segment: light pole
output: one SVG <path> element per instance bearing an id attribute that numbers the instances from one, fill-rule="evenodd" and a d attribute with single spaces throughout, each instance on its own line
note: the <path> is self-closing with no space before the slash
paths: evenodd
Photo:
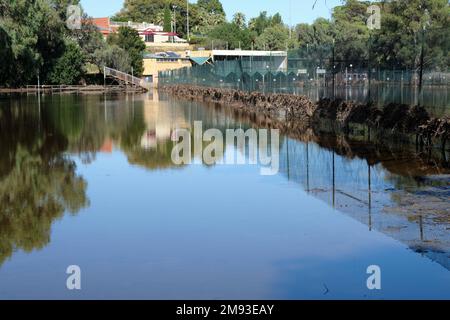
<path id="1" fill-rule="evenodd" d="M 187 39 L 189 43 L 190 41 L 190 32 L 189 17 L 189 0 L 186 0 L 187 6 Z"/>
<path id="2" fill-rule="evenodd" d="M 173 31 L 172 42 L 176 42 L 174 40 L 176 32 L 177 32 L 176 25 L 176 12 L 177 6 L 175 5 L 173 5 Z"/>

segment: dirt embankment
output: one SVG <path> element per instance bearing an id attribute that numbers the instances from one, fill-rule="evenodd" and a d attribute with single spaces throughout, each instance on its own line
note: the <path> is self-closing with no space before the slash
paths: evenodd
<path id="1" fill-rule="evenodd" d="M 380 108 L 367 104 L 361 104 L 339 100 L 323 99 L 316 103 L 312 102 L 309 98 L 297 95 L 241 91 L 237 90 L 183 85 L 169 85 L 160 89 L 172 95 L 192 100 L 197 100 L 217 103 L 231 107 L 241 114 L 245 114 L 251 117 L 264 118 L 267 123 L 276 123 L 276 127 L 283 126 L 289 123 L 295 122 L 305 127 L 310 126 L 317 122 L 326 120 L 331 121 L 339 127 L 345 130 L 351 123 L 367 125 L 381 132 L 409 134 L 415 134 L 417 144 L 431 146 L 439 142 L 444 150 L 450 137 L 450 117 L 438 118 L 431 118 L 429 114 L 424 107 L 392 103 Z"/>

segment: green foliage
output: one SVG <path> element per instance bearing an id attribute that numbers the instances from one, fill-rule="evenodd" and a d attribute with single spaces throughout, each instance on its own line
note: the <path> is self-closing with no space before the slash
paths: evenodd
<path id="1" fill-rule="evenodd" d="M 223 23 L 217 26 L 208 32 L 208 42 L 214 41 L 215 47 L 227 47 L 231 49 L 239 48 L 239 44 L 242 49 L 251 49 L 251 48 L 263 50 L 286 50 L 287 47 L 292 48 L 296 47 L 295 41 L 291 41 L 288 36 L 289 32 L 288 28 L 284 25 L 280 13 L 273 16 L 268 16 L 266 12 L 261 12 L 259 16 L 250 20 L 247 27 L 245 15 L 239 12 L 235 14 L 231 23 Z"/>
<path id="2" fill-rule="evenodd" d="M 81 49 L 86 62 L 96 64 L 95 53 L 98 50 L 105 50 L 107 45 L 106 45 L 102 35 L 92 21 L 87 15 L 83 15 L 81 30 L 76 30 L 72 32 L 72 38 L 76 39 Z"/>
<path id="3" fill-rule="evenodd" d="M 164 20 L 163 29 L 165 32 L 169 32 L 171 31 L 172 23 L 172 19 L 170 9 L 168 5 L 167 4 L 164 10 Z"/>
<path id="4" fill-rule="evenodd" d="M 72 40 L 67 40 L 65 45 L 65 49 L 63 54 L 56 62 L 49 76 L 49 82 L 53 84 L 75 84 L 79 82 L 84 72 L 83 69 L 85 64 L 85 60 L 81 49 L 77 43 Z"/>
<path id="5" fill-rule="evenodd" d="M 260 35 L 269 27 L 280 25 L 284 25 L 280 14 L 278 13 L 273 16 L 268 16 L 266 11 L 264 11 L 260 13 L 258 17 L 254 18 L 252 18 L 249 22 L 249 26 L 250 30 L 256 32 L 258 36 Z"/>
<path id="6" fill-rule="evenodd" d="M 217 46 L 221 46 L 226 47 L 227 45 L 229 49 L 235 49 L 240 47 L 242 49 L 250 49 L 254 40 L 254 34 L 247 28 L 242 28 L 238 25 L 234 23 L 224 23 L 214 28 L 209 34 L 209 41 L 214 41 Z"/>
<path id="7" fill-rule="evenodd" d="M 122 9 L 112 20 L 132 21 L 141 22 L 147 21 L 148 22 L 156 20 L 158 12 L 163 12 L 168 4 L 166 0 L 126 0 Z"/>
<path id="8" fill-rule="evenodd" d="M 139 77 L 141 76 L 144 69 L 143 66 L 143 61 L 142 57 L 146 47 L 144 42 L 139 35 L 138 31 L 129 27 L 120 27 L 116 36 L 110 41 L 114 44 L 125 50 L 128 54 L 130 59 L 130 63 L 133 68 L 134 74 Z"/>
<path id="9" fill-rule="evenodd" d="M 318 66 L 324 67 L 332 55 L 332 50 L 334 34 L 333 24 L 329 20 L 322 18 L 317 18 L 312 25 L 302 24 L 297 25 L 295 29 L 296 38 L 299 48 L 293 52 L 291 52 L 291 57 L 300 57 L 306 60 L 303 67 L 315 68 Z"/>
<path id="10" fill-rule="evenodd" d="M 56 11 L 62 21 L 66 21 L 67 19 L 67 9 L 69 5 L 78 5 L 80 4 L 80 0 L 50 0 L 48 1 L 52 4 L 51 5 Z"/>
<path id="11" fill-rule="evenodd" d="M 424 1 L 414 0 L 399 0 L 385 5 L 382 17 L 382 29 L 374 33 L 372 47 L 378 62 L 384 67 L 396 66 L 397 67 L 414 69 L 419 63 L 422 45 L 424 45 L 425 61 L 425 67 L 441 70 L 447 70 L 450 63 L 450 8 L 447 0 L 428 0 Z"/>
<path id="12" fill-rule="evenodd" d="M 246 17 L 243 13 L 239 12 L 238 12 L 234 14 L 232 22 L 233 23 L 239 27 L 241 29 L 245 29 L 247 26 L 246 21 Z"/>
<path id="13" fill-rule="evenodd" d="M 190 26 L 192 33 L 200 35 L 205 35 L 209 33 L 213 29 L 217 26 L 226 22 L 224 14 L 213 14 L 209 13 L 206 9 L 198 6 L 193 6 L 190 10 Z"/>
<path id="14" fill-rule="evenodd" d="M 0 64 L 0 84 L 8 84 L 10 75 L 12 74 L 12 69 L 13 65 L 14 57 L 12 50 L 12 46 L 11 39 L 6 31 L 0 26 L 0 57 L 2 57 L 2 60 Z"/>
<path id="15" fill-rule="evenodd" d="M 207 13 L 215 15 L 221 15 L 225 16 L 225 12 L 221 3 L 219 0 L 197 0 L 197 5 L 201 8 L 205 9 Z"/>
<path id="16" fill-rule="evenodd" d="M 334 8 L 331 21 L 321 18 L 316 20 L 312 25 L 300 24 L 295 27 L 299 48 L 294 55 L 304 58 L 313 64 L 322 65 L 332 56 L 333 38 L 335 42 L 335 59 L 349 63 L 354 62 L 360 64 L 365 62 L 370 57 L 371 63 L 382 69 L 402 69 L 417 70 L 420 63 L 420 57 L 423 44 L 424 50 L 424 60 L 425 68 L 436 70 L 447 70 L 450 63 L 450 8 L 447 0 L 400 0 L 388 2 L 383 1 L 378 3 L 381 9 L 381 29 L 370 31 L 366 24 L 368 16 L 367 9 L 374 2 L 351 0 L 346 0 L 342 5 Z"/>
<path id="17" fill-rule="evenodd" d="M 357 0 L 348 0 L 344 6 L 337 7 L 334 9 L 332 17 L 334 33 L 336 44 L 336 59 L 358 60 L 367 57 L 368 53 L 369 30 L 366 24 L 367 18 L 368 17 L 367 12 L 368 3 L 364 3 Z"/>
<path id="18" fill-rule="evenodd" d="M 256 39 L 256 48 L 260 50 L 284 50 L 288 47 L 288 43 L 289 33 L 288 29 L 282 25 L 277 25 L 271 26 L 265 29 L 261 35 Z"/>
<path id="19" fill-rule="evenodd" d="M 56 60 L 62 55 L 64 48 L 64 24 L 57 13 L 52 7 L 49 1 L 41 0 L 37 0 L 32 2 L 21 0 L 14 1 L 4 0 L 0 0 L 0 5 L 3 9 L 0 21 L 0 37 L 2 41 L 1 47 L 6 56 L 5 60 L 10 62 L 10 66 L 3 66 L 1 71 L 6 72 L 1 76 L 3 84 L 14 86 L 26 83 L 36 82 L 37 74 L 45 81 Z"/>
<path id="20" fill-rule="evenodd" d="M 95 64 L 99 67 L 100 70 L 103 70 L 103 67 L 108 67 L 128 73 L 131 73 L 131 63 L 130 58 L 127 52 L 122 48 L 116 45 L 109 45 L 104 48 L 96 50 L 93 55 Z"/>

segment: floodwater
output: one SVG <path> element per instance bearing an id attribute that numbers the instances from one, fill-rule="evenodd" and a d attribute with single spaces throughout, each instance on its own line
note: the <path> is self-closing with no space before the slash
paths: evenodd
<path id="1" fill-rule="evenodd" d="M 439 152 L 419 153 L 407 146 L 373 145 L 363 133 L 358 137 L 334 137 L 309 131 L 297 137 L 280 136 L 279 153 L 279 174 L 261 175 L 261 164 L 212 165 L 192 164 L 175 166 L 171 156 L 177 129 L 192 129 L 195 121 L 202 121 L 203 128 L 233 129 L 259 126 L 237 118 L 222 108 L 160 97 L 155 92 L 144 95 L 112 96 L 90 95 L 0 97 L 0 298 L 5 299 L 376 299 L 450 299 L 450 172 L 446 156 Z M 81 268 L 81 290 L 68 290 L 66 268 L 75 264 Z M 367 267 L 379 265 L 381 290 L 369 290 Z M 249 153 L 233 144 L 227 144 L 225 153 L 236 150 L 245 160 Z"/>

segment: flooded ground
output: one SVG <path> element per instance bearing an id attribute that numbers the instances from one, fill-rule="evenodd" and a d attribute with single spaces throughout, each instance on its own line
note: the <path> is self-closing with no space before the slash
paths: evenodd
<path id="1" fill-rule="evenodd" d="M 365 135 L 347 137 L 309 131 L 280 137 L 279 173 L 272 176 L 260 175 L 260 165 L 175 165 L 171 156 L 174 144 L 171 139 L 179 128 L 192 129 L 195 121 L 202 121 L 204 128 L 229 129 L 259 127 L 258 123 L 237 117 L 224 108 L 161 97 L 156 93 L 146 95 L 110 96 L 96 95 L 88 96 L 0 97 L 0 298 L 119 299 L 339 299 L 450 298 L 450 168 L 440 152 L 418 153 L 411 146 L 386 144 L 374 141 Z M 77 264 L 82 269 L 82 290 L 69 291 L 66 287 L 66 267 Z M 368 290 L 366 269 L 372 265 L 381 267 L 381 290 Z M 250 152 L 229 143 L 224 153 L 235 151 L 245 160 Z"/>

